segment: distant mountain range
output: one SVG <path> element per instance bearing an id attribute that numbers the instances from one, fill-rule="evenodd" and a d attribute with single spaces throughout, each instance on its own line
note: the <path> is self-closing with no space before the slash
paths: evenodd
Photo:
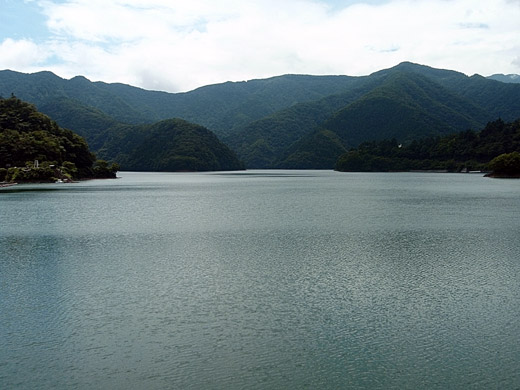
<path id="1" fill-rule="evenodd" d="M 495 74 L 487 77 L 490 79 L 506 83 L 520 83 L 520 75 L 516 74 L 510 74 L 506 75 L 502 74 Z"/>
<path id="2" fill-rule="evenodd" d="M 170 93 L 145 90 L 127 85 L 92 82 L 82 77 L 65 80 L 49 72 L 26 74 L 10 71 L 0 71 L 0 95 L 6 97 L 12 94 L 33 104 L 63 127 L 71 129 L 86 138 L 91 148 L 101 158 L 118 162 L 123 169 L 160 169 L 155 165 L 146 165 L 146 156 L 151 147 L 155 156 L 162 146 L 155 141 L 163 136 L 174 142 L 161 125 L 154 123 L 175 118 L 205 126 L 234 151 L 248 168 L 333 168 L 339 155 L 365 141 L 393 138 L 402 143 L 426 137 L 449 134 L 469 129 L 478 130 L 497 118 L 510 121 L 520 118 L 520 84 L 499 80 L 497 75 L 487 78 L 477 75 L 469 77 L 459 72 L 405 62 L 393 67 L 363 77 L 288 75 L 245 82 L 230 82 L 202 87 L 187 93 Z M 178 126 L 183 122 L 175 121 L 168 124 Z M 515 77 L 505 76 L 511 82 Z"/>

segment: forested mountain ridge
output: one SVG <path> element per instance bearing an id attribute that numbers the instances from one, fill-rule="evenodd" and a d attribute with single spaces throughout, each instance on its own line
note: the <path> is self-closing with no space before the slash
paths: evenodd
<path id="1" fill-rule="evenodd" d="M 495 115 L 482 106 L 444 86 L 436 80 L 448 85 L 456 81 L 460 82 L 468 77 L 456 72 L 431 69 L 405 64 L 392 69 L 379 72 L 363 80 L 357 88 L 358 95 L 347 98 L 352 91 L 334 97 L 345 105 L 333 107 L 330 98 L 293 107 L 272 116 L 270 120 L 271 127 L 265 125 L 265 120 L 254 122 L 238 138 L 226 140 L 238 153 L 248 166 L 256 166 L 264 162 L 271 165 L 260 165 L 261 167 L 296 168 L 306 168 L 310 164 L 317 168 L 332 168 L 336 160 L 342 152 L 365 141 L 389 138 L 395 138 L 402 142 L 434 135 L 449 134 L 468 129 L 482 128 L 488 120 L 496 119 Z M 293 140 L 293 144 L 280 150 L 279 145 L 288 143 L 278 141 L 290 133 L 286 130 L 292 127 L 305 130 L 305 134 Z M 307 113 L 315 111 L 328 114 L 329 118 L 312 116 L 321 120 L 312 124 L 305 114 L 292 118 L 285 113 L 294 112 L 298 107 Z M 250 142 L 237 142 L 245 139 L 245 134 L 249 137 L 256 135 Z M 324 142 L 330 143 L 330 149 L 324 148 Z M 421 71 L 408 71 L 410 66 Z M 520 87 L 516 92 L 520 99 Z M 332 140 L 331 131 L 335 135 Z"/>
<path id="2" fill-rule="evenodd" d="M 458 72 L 404 62 L 392 68 L 376 72 L 369 76 L 357 78 L 352 88 L 343 93 L 312 102 L 296 105 L 239 129 L 223 139 L 239 154 L 248 167 L 277 168 L 303 168 L 312 163 L 315 168 L 331 168 L 341 149 L 348 149 L 366 140 L 396 137 L 401 142 L 437 134 L 442 135 L 470 129 L 482 128 L 486 123 L 500 117 L 510 121 L 520 117 L 520 86 L 489 80 L 477 75 L 470 77 Z M 330 150 L 324 147 L 324 142 L 330 143 Z M 336 135 L 330 139 L 330 130 Z"/>
<path id="3" fill-rule="evenodd" d="M 513 83 L 506 83 L 484 77 L 477 74 L 470 76 L 451 70 L 438 69 L 423 65 L 420 65 L 408 62 L 404 62 L 392 68 L 373 73 L 371 76 L 400 72 L 419 74 L 439 84 L 454 93 L 481 107 L 494 117 L 488 120 L 493 120 L 500 117 L 504 120 L 509 121 L 515 120 L 519 117 L 520 105 L 520 100 L 518 99 L 520 92 L 520 86 Z"/>
<path id="4" fill-rule="evenodd" d="M 189 92 L 171 94 L 162 92 L 146 91 L 120 84 L 94 83 L 99 87 L 117 95 L 137 108 L 146 107 L 146 113 L 153 113 L 153 119 L 158 120 L 177 117 L 208 127 L 218 136 L 222 136 L 237 128 L 250 122 L 264 117 L 297 103 L 316 100 L 342 91 L 350 86 L 356 79 L 348 76 L 326 76 L 284 75 L 265 79 L 261 79 L 239 82 L 229 82 L 201 87 Z"/>
<path id="5" fill-rule="evenodd" d="M 229 82 L 201 87 L 189 92 L 173 93 L 150 91 L 120 83 L 110 84 L 102 82 L 92 82 L 81 76 L 66 80 L 59 77 L 50 72 L 40 72 L 32 74 L 25 74 L 8 70 L 0 71 L 0 95 L 8 96 L 14 94 L 23 100 L 28 101 L 41 109 L 58 100 L 70 99 L 89 109 L 97 109 L 120 123 L 135 124 L 153 123 L 162 120 L 176 117 L 208 127 L 219 136 L 230 131 L 235 127 L 266 116 L 297 103 L 314 100 L 339 92 L 348 87 L 355 78 L 344 76 L 322 76 L 288 75 L 274 77 L 267 79 L 238 82 Z M 89 139 L 89 125 L 75 123 L 83 128 L 76 130 Z M 69 127 L 69 123 L 65 122 L 61 125 Z M 65 120 L 69 116 L 61 114 Z"/>
<path id="6" fill-rule="evenodd" d="M 385 80 L 376 88 L 338 112 L 321 126 L 333 131 L 352 146 L 356 146 L 361 142 L 372 139 L 397 138 L 404 142 L 421 137 L 455 132 L 459 129 L 463 129 L 479 127 L 490 115 L 486 110 L 467 100 L 456 95 L 442 86 L 417 73 L 408 73 L 397 71 L 387 76 Z"/>
<path id="7" fill-rule="evenodd" d="M 205 126 L 227 144 L 249 168 L 331 168 L 338 155 L 362 142 L 395 137 L 399 144 L 426 137 L 482 128 L 488 122 L 500 118 L 508 122 L 520 118 L 520 84 L 505 83 L 475 75 L 470 77 L 458 72 L 405 62 L 394 67 L 361 77 L 288 75 L 244 82 L 230 82 L 202 87 L 186 93 L 170 93 L 145 90 L 127 85 L 89 81 L 81 76 L 66 81 L 48 72 L 27 75 L 10 71 L 0 71 L 0 95 L 8 95 L 13 92 L 33 103 L 63 126 L 72 129 L 86 138 L 92 149 L 102 157 L 117 161 L 130 155 L 137 142 L 143 142 L 141 129 L 157 121 L 176 117 Z"/>
<path id="8" fill-rule="evenodd" d="M 294 144 L 313 131 L 322 123 L 342 108 L 361 97 L 377 85 L 379 81 L 375 78 L 359 77 L 352 80 L 350 88 L 340 94 L 336 94 L 314 101 L 296 104 L 274 114 L 251 123 L 235 130 L 223 138 L 224 142 L 237 152 L 246 165 L 259 168 L 271 168 L 276 166 L 281 159 L 292 149 Z"/>

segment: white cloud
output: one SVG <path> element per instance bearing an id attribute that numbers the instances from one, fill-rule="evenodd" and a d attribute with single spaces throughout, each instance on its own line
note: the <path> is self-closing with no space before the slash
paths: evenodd
<path id="1" fill-rule="evenodd" d="M 456 70 L 470 74 L 519 73 L 518 54 L 520 47 L 520 8 L 517 0 L 500 0 L 489 2 L 475 2 L 471 0 L 389 0 L 377 4 L 359 3 L 341 8 L 329 6 L 325 0 L 287 0 L 283 2 L 271 0 L 189 0 L 68 0 L 59 2 L 39 1 L 47 20 L 47 25 L 54 36 L 38 48 L 30 41 L 5 41 L 0 48 L 8 56 L 0 61 L 0 66 L 15 67 L 22 71 L 42 64 L 43 52 L 58 60 L 46 63 L 44 67 L 68 78 L 81 73 L 92 80 L 119 81 L 148 88 L 174 91 L 191 89 L 209 83 L 265 77 L 287 73 L 363 75 L 406 60 Z"/>
<path id="2" fill-rule="evenodd" d="M 21 68 L 26 69 L 37 65 L 45 60 L 47 56 L 44 50 L 30 40 L 23 39 L 19 40 L 15 40 L 8 38 L 0 43 L 0 68 L 4 68 L 17 69 Z"/>

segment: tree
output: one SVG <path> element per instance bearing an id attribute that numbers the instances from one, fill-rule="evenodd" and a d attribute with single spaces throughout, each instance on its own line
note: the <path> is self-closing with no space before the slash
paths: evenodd
<path id="1" fill-rule="evenodd" d="M 90 152 L 87 143 L 83 138 L 69 130 L 61 128 L 47 116 L 41 113 L 32 105 L 22 101 L 13 96 L 8 99 L 0 99 L 0 168 L 8 169 L 7 175 L 3 175 L 7 180 L 24 182 L 44 182 L 56 180 L 62 178 L 77 179 L 93 177 L 92 167 L 96 157 Z M 34 166 L 34 161 L 39 161 L 38 165 Z"/>
<path id="2" fill-rule="evenodd" d="M 513 152 L 499 155 L 490 161 L 489 166 L 492 171 L 491 176 L 506 177 L 520 177 L 520 152 Z"/>
<path id="3" fill-rule="evenodd" d="M 335 169 L 341 171 L 367 171 L 366 162 L 366 156 L 364 156 L 357 151 L 350 151 L 339 157 L 338 161 L 337 161 Z"/>
<path id="4" fill-rule="evenodd" d="M 93 169 L 94 171 L 94 176 L 97 178 L 115 178 L 116 174 L 120 167 L 117 163 L 114 163 L 109 166 L 107 161 L 103 160 L 97 160 L 95 164 Z"/>

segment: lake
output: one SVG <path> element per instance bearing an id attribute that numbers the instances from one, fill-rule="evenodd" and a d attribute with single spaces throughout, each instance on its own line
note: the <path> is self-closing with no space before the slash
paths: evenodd
<path id="1" fill-rule="evenodd" d="M 64 184 L 21 185 L 0 189 L 0 389 L 337 389 L 342 388 L 393 389 L 518 389 L 520 385 L 520 180 L 489 179 L 473 174 L 387 173 L 360 174 L 325 171 L 248 171 L 223 173 L 119 173 L 120 179 Z"/>

